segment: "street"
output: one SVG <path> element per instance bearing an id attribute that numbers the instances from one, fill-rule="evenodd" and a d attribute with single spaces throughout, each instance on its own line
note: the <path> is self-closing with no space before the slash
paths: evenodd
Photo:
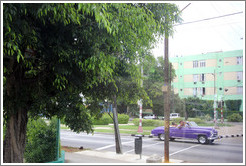
<path id="1" fill-rule="evenodd" d="M 189 163 L 243 163 L 243 137 L 236 137 L 234 138 L 224 138 L 217 140 L 211 145 L 204 145 L 198 144 L 196 140 L 181 140 L 181 139 L 170 142 L 169 154 L 171 159 L 175 159 L 182 160 Z M 95 133 L 94 135 L 90 134 L 82 133 L 77 134 L 69 130 L 61 130 L 61 146 L 82 147 L 86 149 L 101 151 L 108 151 L 115 152 L 115 143 L 113 134 L 109 134 Z M 155 137 L 153 138 L 143 137 L 142 151 L 142 155 L 149 156 L 156 154 L 164 156 L 164 141 L 159 141 L 159 139 Z M 121 135 L 122 149 L 123 153 L 128 154 L 134 154 L 135 152 L 134 146 L 135 137 L 126 135 Z"/>

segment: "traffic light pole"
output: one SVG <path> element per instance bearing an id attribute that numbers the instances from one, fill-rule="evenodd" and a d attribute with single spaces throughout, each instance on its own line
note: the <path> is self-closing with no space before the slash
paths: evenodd
<path id="1" fill-rule="evenodd" d="M 138 131 L 136 132 L 140 133 L 143 133 L 142 122 L 142 103 L 143 105 L 142 100 L 141 98 L 138 102 L 139 108 L 140 106 L 139 120 L 139 124 Z M 141 66 L 141 75 L 143 78 L 143 63 Z M 141 78 L 141 87 L 143 87 L 143 81 Z"/>

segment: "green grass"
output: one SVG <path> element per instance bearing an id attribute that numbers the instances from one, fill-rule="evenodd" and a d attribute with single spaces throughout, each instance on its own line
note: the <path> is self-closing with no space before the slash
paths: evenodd
<path id="1" fill-rule="evenodd" d="M 137 133 L 138 129 L 138 126 L 132 125 L 119 125 L 119 127 L 120 133 L 125 134 L 139 134 Z M 114 126 L 112 125 L 94 125 L 94 130 L 95 132 L 110 133 L 114 133 Z M 145 126 L 147 127 L 142 127 L 143 129 L 143 133 L 144 135 L 148 135 L 152 132 L 150 131 L 156 127 L 153 126 Z M 111 129 L 97 129 L 97 127 L 106 127 Z"/>

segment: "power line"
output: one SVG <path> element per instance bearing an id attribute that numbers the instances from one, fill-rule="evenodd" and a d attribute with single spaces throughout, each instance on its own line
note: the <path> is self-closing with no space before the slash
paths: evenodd
<path id="1" fill-rule="evenodd" d="M 243 11 L 239 12 L 238 12 L 224 15 L 215 17 L 207 18 L 199 20 L 189 22 L 178 24 L 173 25 L 176 26 L 187 24 L 195 23 L 209 20 L 220 18 L 234 15 L 243 13 Z"/>

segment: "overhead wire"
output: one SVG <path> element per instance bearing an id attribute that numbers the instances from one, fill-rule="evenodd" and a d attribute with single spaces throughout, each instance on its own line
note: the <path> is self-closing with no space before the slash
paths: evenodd
<path id="1" fill-rule="evenodd" d="M 174 26 L 178 26 L 188 24 L 195 23 L 199 22 L 206 21 L 219 18 L 230 16 L 238 14 L 242 14 L 244 12 L 242 11 L 234 13 L 218 16 L 209 18 L 207 18 L 203 19 L 194 21 L 187 22 L 173 25 Z"/>

